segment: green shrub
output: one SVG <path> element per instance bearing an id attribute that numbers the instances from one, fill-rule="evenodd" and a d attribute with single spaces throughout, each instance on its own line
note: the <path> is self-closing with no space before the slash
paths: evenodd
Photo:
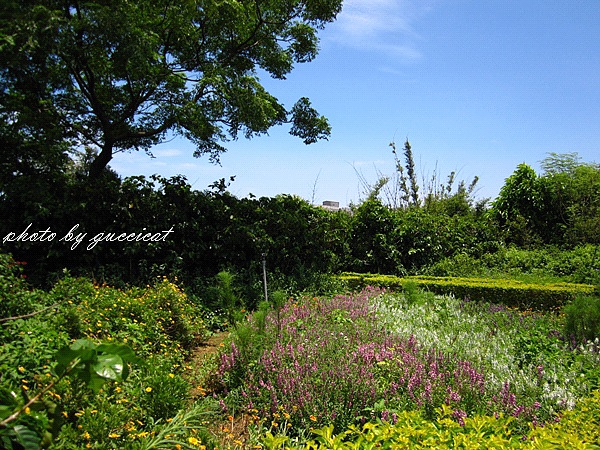
<path id="1" fill-rule="evenodd" d="M 186 363 L 187 349 L 197 339 L 204 339 L 208 332 L 202 317 L 203 312 L 173 283 L 161 277 L 152 287 L 123 290 L 97 285 L 86 279 L 65 277 L 50 292 L 36 291 L 40 305 L 59 304 L 52 312 L 3 322 L 0 328 L 0 421 L 4 419 L 22 404 L 42 392 L 42 398 L 31 406 L 31 414 L 22 414 L 13 427 L 0 429 L 0 449 L 24 439 L 43 446 L 50 442 L 49 431 L 54 435 L 54 448 L 174 448 L 176 443 L 189 447 L 189 441 L 207 443 L 208 431 L 200 422 L 206 408 L 192 408 L 195 412 L 189 415 L 190 385 L 185 379 L 188 368 Z M 58 350 L 81 338 L 90 343 L 91 350 L 120 348 L 117 343 L 123 342 L 149 362 L 147 366 L 132 368 L 130 377 L 123 381 L 106 385 L 96 393 L 83 384 L 64 378 L 55 384 L 51 384 L 61 372 L 55 356 Z M 109 378 L 119 370 L 119 360 L 101 355 L 98 359 L 108 368 L 92 363 L 77 368 L 98 368 Z M 10 272 L 13 278 L 5 285 L 16 287 L 11 293 L 15 299 L 28 287 Z M 19 431 L 36 430 L 31 436 L 18 437 Z M 50 385 L 51 391 L 42 391 Z"/>
<path id="2" fill-rule="evenodd" d="M 160 358 L 154 358 L 148 362 L 144 370 L 140 375 L 139 386 L 141 391 L 139 404 L 143 409 L 147 415 L 155 420 L 165 420 L 173 418 L 178 412 L 186 407 L 189 399 L 189 392 L 190 386 L 187 381 L 183 378 L 180 372 L 173 370 L 172 364 Z"/>
<path id="3" fill-rule="evenodd" d="M 564 312 L 566 317 L 564 333 L 567 338 L 572 340 L 577 343 L 582 343 L 586 341 L 593 341 L 600 337 L 600 297 L 594 296 L 577 296 L 573 302 L 564 307 Z"/>
<path id="4" fill-rule="evenodd" d="M 552 310 L 560 307 L 577 296 L 583 294 L 591 294 L 594 290 L 594 286 L 584 284 L 560 283 L 551 283 L 539 284 L 510 279 L 486 278 L 472 278 L 417 276 L 400 278 L 395 276 L 366 274 L 344 273 L 339 276 L 341 280 L 345 281 L 350 289 L 357 290 L 369 285 L 397 290 L 404 290 L 406 284 L 410 282 L 415 283 L 422 289 L 429 290 L 440 295 L 453 295 L 458 298 L 467 298 L 471 300 L 501 303 L 507 306 L 527 309 Z"/>
<path id="5" fill-rule="evenodd" d="M 529 435 L 532 448 L 600 448 L 600 390 L 596 390 L 588 397 L 578 402 L 574 409 L 565 411 L 560 417 L 558 422 L 534 429 Z"/>
<path id="6" fill-rule="evenodd" d="M 27 314 L 43 307 L 41 295 L 37 291 L 28 289 L 26 282 L 22 273 L 25 262 L 16 262 L 11 256 L 4 254 L 0 254 L 0 299 L 0 318 L 12 317 Z"/>
<path id="7" fill-rule="evenodd" d="M 533 427 L 525 436 L 515 431 L 513 418 L 500 415 L 498 417 L 481 415 L 477 415 L 456 421 L 452 409 L 446 406 L 440 407 L 436 420 L 427 420 L 420 411 L 405 411 L 398 414 L 394 423 L 382 421 L 367 423 L 361 427 L 355 425 L 336 435 L 333 426 L 327 426 L 313 431 L 315 438 L 307 442 L 294 442 L 288 435 L 265 433 L 260 442 L 267 449 L 308 449 L 312 450 L 331 449 L 396 449 L 400 448 L 421 449 L 443 449 L 458 448 L 481 449 L 503 449 L 507 448 L 526 449 L 598 449 L 600 444 L 600 391 L 596 391 L 593 395 L 579 403 L 576 409 L 565 412 L 558 422 L 541 427 Z"/>
<path id="8" fill-rule="evenodd" d="M 578 283 L 597 284 L 599 279 L 598 264 L 600 258 L 596 245 L 587 244 L 578 246 L 572 249 L 566 250 L 553 247 L 545 247 L 533 250 L 529 250 L 511 247 L 503 248 L 498 251 L 484 254 L 480 258 L 467 254 L 461 253 L 445 258 L 423 270 L 424 274 L 434 276 L 473 277 L 491 276 L 497 278 L 514 278 L 523 279 L 529 276 L 539 278 L 560 280 Z"/>

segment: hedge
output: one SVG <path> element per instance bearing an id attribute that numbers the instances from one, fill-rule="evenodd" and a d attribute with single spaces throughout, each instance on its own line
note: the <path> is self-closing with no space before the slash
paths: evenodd
<path id="1" fill-rule="evenodd" d="M 369 285 L 393 289 L 402 289 L 406 283 L 413 283 L 423 289 L 442 295 L 453 295 L 460 298 L 467 298 L 471 300 L 485 301 L 493 303 L 501 303 L 507 306 L 528 309 L 546 310 L 559 309 L 579 295 L 591 295 L 595 289 L 592 285 L 568 283 L 556 283 L 538 284 L 511 279 L 442 277 L 423 276 L 397 277 L 398 276 L 352 273 L 344 273 L 338 276 L 350 289 L 357 290 Z"/>

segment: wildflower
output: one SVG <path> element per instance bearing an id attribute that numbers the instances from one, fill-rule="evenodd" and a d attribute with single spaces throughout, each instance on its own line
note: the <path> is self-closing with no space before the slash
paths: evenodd
<path id="1" fill-rule="evenodd" d="M 197 438 L 193 437 L 190 437 L 189 436 L 188 441 L 191 445 L 195 445 L 196 446 L 200 444 L 200 442 Z"/>
<path id="2" fill-rule="evenodd" d="M 83 434 L 83 438 L 90 441 L 91 437 L 88 431 L 85 431 Z"/>
<path id="3" fill-rule="evenodd" d="M 110 433 L 109 436 L 109 438 L 111 438 L 115 439 L 120 437 L 120 435 L 116 433 L 112 432 L 114 433 Z"/>
<path id="4" fill-rule="evenodd" d="M 309 419 L 314 422 L 318 421 L 317 420 L 317 419 L 314 415 L 310 415 Z"/>
<path id="5" fill-rule="evenodd" d="M 23 373 L 27 370 L 22 366 L 19 366 L 18 369 L 19 372 Z"/>
<path id="6" fill-rule="evenodd" d="M 150 393 L 152 391 L 152 387 L 148 387 L 144 390 L 148 393 Z"/>
<path id="7" fill-rule="evenodd" d="M 176 376 L 172 373 L 169 373 L 169 378 L 173 378 Z"/>

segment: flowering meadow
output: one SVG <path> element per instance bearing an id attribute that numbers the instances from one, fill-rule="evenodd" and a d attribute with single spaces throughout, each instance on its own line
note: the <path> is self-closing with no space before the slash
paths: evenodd
<path id="1" fill-rule="evenodd" d="M 192 302 L 172 280 L 160 277 L 153 286 L 123 290 L 95 284 L 88 280 L 65 277 L 48 292 L 27 289 L 11 261 L 0 256 L 0 292 L 4 307 L 0 327 L 0 448 L 25 450 L 41 448 L 78 449 L 84 448 L 107 449 L 205 448 L 211 438 L 207 430 L 208 423 L 213 420 L 216 401 L 202 398 L 193 403 L 190 393 L 194 379 L 189 352 L 210 333 L 205 320 L 206 312 Z"/>
<path id="2" fill-rule="evenodd" d="M 266 448 L 600 448 L 600 354 L 597 341 L 583 341 L 568 332 L 573 315 L 519 310 L 426 293 L 409 284 L 396 293 L 370 287 L 360 292 L 325 296 L 288 296 L 281 291 L 271 292 L 270 303 L 262 302 L 252 314 L 239 307 L 225 342 L 200 358 L 197 353 L 214 330 L 224 326 L 225 317 L 203 307 L 197 298 L 186 295 L 173 279 L 161 278 L 145 288 L 120 289 L 66 276 L 47 292 L 28 288 L 19 276 L 19 264 L 0 255 L 0 292 L 3 296 L 0 339 L 0 449 L 163 449 Z M 234 295 L 222 282 L 218 291 Z"/>
<path id="3" fill-rule="evenodd" d="M 597 342 L 577 347 L 563 337 L 564 318 L 560 314 L 513 310 L 497 305 L 474 303 L 449 297 L 438 297 L 409 286 L 402 294 L 371 288 L 355 294 L 338 295 L 331 298 L 304 297 L 290 300 L 278 310 L 259 311 L 233 333 L 233 338 L 220 358 L 217 378 L 222 381 L 228 407 L 247 410 L 255 419 L 257 433 L 272 438 L 258 442 L 274 447 L 292 438 L 298 443 L 309 438 L 311 429 L 323 435 L 343 437 L 353 429 L 371 423 L 405 423 L 409 414 L 416 414 L 428 423 L 434 423 L 442 417 L 464 427 L 483 417 L 504 421 L 500 427 L 523 439 L 534 429 L 554 424 L 564 412 L 577 408 L 578 401 L 589 398 L 599 388 L 600 358 Z M 275 445 L 273 436 L 286 437 Z"/>

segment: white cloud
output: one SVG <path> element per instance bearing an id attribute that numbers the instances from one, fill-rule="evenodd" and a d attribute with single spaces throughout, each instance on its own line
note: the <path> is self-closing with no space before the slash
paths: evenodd
<path id="1" fill-rule="evenodd" d="M 403 61 L 415 61 L 423 57 L 417 46 L 420 36 L 415 30 L 413 25 L 416 20 L 430 9 L 428 0 L 345 0 L 342 11 L 332 26 L 333 39 L 339 44 L 350 46 L 354 48 L 379 52 Z"/>
<path id="2" fill-rule="evenodd" d="M 401 31 L 407 33 L 411 32 L 407 14 L 404 7 L 406 2 L 394 0 L 346 0 L 343 5 L 343 9 L 337 20 L 338 25 L 344 33 L 350 36 L 358 38 L 371 37 L 380 33 Z"/>
<path id="3" fill-rule="evenodd" d="M 174 157 L 181 156 L 183 152 L 179 149 L 173 148 L 164 148 L 162 149 L 157 149 L 152 151 L 153 155 L 158 158 L 159 157 Z"/>

